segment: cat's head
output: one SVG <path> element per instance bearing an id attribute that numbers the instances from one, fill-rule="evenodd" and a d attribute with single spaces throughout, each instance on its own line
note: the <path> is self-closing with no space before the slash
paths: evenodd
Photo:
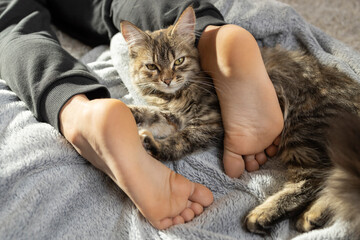
<path id="1" fill-rule="evenodd" d="M 175 24 L 167 28 L 152 32 L 144 32 L 131 23 L 126 21 L 121 21 L 121 31 L 129 47 L 130 63 L 130 69 L 134 83 L 139 89 L 147 92 L 155 90 L 166 93 L 174 93 L 188 85 L 194 75 L 200 71 L 197 48 L 195 46 L 195 14 L 192 7 L 188 7 L 181 15 Z"/>

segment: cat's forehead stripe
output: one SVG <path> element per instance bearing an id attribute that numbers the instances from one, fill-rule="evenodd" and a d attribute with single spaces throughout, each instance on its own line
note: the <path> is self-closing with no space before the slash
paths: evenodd
<path id="1" fill-rule="evenodd" d="M 156 62 L 160 64 L 167 64 L 174 59 L 175 55 L 175 51 L 172 48 L 169 42 L 161 38 L 159 39 L 154 40 L 153 51 L 153 58 L 154 62 Z"/>
<path id="2" fill-rule="evenodd" d="M 169 29 L 164 30 L 160 30 L 150 33 L 151 39 L 151 43 L 148 45 L 151 46 L 151 58 L 154 63 L 165 66 L 171 64 L 175 59 L 180 57 L 184 55 L 188 56 L 188 46 L 184 43 L 188 42 L 186 38 L 179 38 L 179 37 L 175 39 L 170 36 Z"/>

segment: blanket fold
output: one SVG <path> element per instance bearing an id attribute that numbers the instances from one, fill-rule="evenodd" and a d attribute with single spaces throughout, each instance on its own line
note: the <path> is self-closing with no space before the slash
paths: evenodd
<path id="1" fill-rule="evenodd" d="M 47 124 L 38 122 L 26 107 L 7 86 L 4 80 L 0 81 L 0 239 L 195 239 L 264 239 L 262 236 L 249 233 L 242 226 L 243 219 L 250 210 L 281 187 L 284 180 L 284 167 L 274 159 L 267 162 L 259 171 L 251 173 L 246 172 L 238 179 L 232 179 L 224 174 L 219 149 L 212 148 L 204 152 L 197 152 L 178 161 L 166 163 L 169 167 L 193 181 L 206 185 L 214 193 L 215 201 L 199 216 L 189 223 L 175 226 L 163 231 L 156 230 L 146 221 L 125 194 L 104 174 L 96 169 L 80 156 L 76 152 L 56 130 Z M 220 10 L 228 23 L 240 25 L 252 33 L 262 47 L 280 45 L 287 49 L 305 48 L 324 64 L 334 66 L 354 79 L 360 82 L 360 54 L 344 44 L 330 37 L 317 28 L 307 23 L 297 12 L 287 5 L 273 0 L 213 0 L 214 5 Z M 127 46 L 121 34 L 117 34 L 112 39 L 110 48 L 103 46 L 94 49 L 82 59 L 99 77 L 99 81 L 108 87 L 112 97 L 120 99 L 126 103 L 140 105 L 145 104 L 132 87 L 128 69 Z M 265 239 L 351 239 L 351 232 L 346 223 L 338 220 L 333 225 L 306 233 L 300 233 L 295 230 L 293 221 L 285 219 L 274 226 L 273 231 Z"/>

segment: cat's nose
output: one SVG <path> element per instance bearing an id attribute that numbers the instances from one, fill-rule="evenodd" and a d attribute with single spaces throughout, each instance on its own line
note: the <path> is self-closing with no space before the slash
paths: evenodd
<path id="1" fill-rule="evenodd" d="M 173 79 L 164 79 L 163 82 L 167 85 L 169 86 L 172 80 Z"/>

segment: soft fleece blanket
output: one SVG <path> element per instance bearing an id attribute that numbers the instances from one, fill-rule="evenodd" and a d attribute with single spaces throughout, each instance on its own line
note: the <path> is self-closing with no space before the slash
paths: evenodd
<path id="1" fill-rule="evenodd" d="M 218 149 L 210 149 L 205 152 L 197 152 L 179 161 L 167 163 L 168 166 L 191 180 L 205 185 L 213 191 L 215 202 L 191 222 L 161 231 L 154 229 L 141 215 L 124 193 L 104 174 L 96 169 L 80 156 L 54 128 L 47 124 L 38 122 L 27 108 L 7 86 L 4 80 L 0 81 L 0 239 L 220 239 L 263 239 L 264 237 L 249 233 L 242 228 L 242 220 L 250 210 L 281 187 L 284 180 L 283 166 L 274 159 L 270 160 L 257 172 L 245 173 L 238 179 L 232 179 L 224 175 Z M 323 63 L 334 66 L 360 82 L 360 54 L 349 47 L 323 33 L 322 31 L 307 23 L 289 6 L 275 1 L 265 0 L 219 0 L 214 2 L 229 23 L 237 24 L 249 30 L 256 38 L 260 46 L 272 46 L 279 44 L 289 49 L 305 48 Z M 98 76 L 99 80 L 107 86 L 115 98 L 119 98 L 127 103 L 142 104 L 142 100 L 136 95 L 131 87 L 128 73 L 127 48 L 122 37 L 120 33 L 112 39 L 110 51 L 105 47 L 96 48 L 83 59 Z M 295 230 L 291 220 L 283 220 L 274 226 L 273 231 L 264 239 L 351 239 L 351 230 L 345 221 L 337 220 L 332 226 L 306 233 L 300 233 Z"/>

